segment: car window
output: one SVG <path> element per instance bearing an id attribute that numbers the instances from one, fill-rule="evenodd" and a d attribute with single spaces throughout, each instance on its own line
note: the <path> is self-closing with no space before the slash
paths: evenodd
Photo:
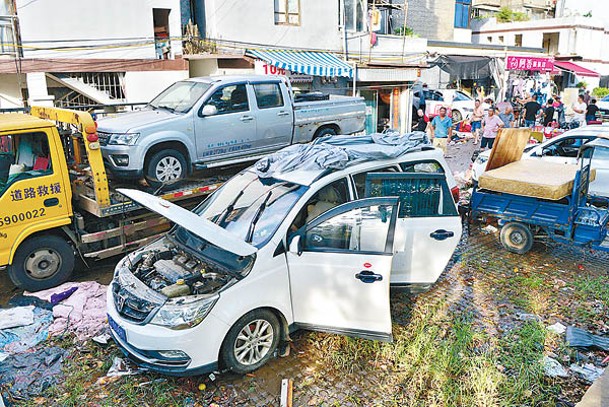
<path id="1" fill-rule="evenodd" d="M 269 108 L 282 107 L 284 104 L 283 97 L 281 91 L 280 85 L 277 83 L 261 83 L 259 84 L 255 84 L 253 85 L 257 103 L 258 109 L 265 109 Z"/>
<path id="2" fill-rule="evenodd" d="M 388 247 L 387 242 L 394 206 L 390 205 L 373 205 L 365 207 L 353 209 L 330 218 L 311 228 L 306 230 L 304 237 L 303 250 L 308 251 L 352 252 L 385 253 Z"/>
<path id="3" fill-rule="evenodd" d="M 443 101 L 444 99 L 441 93 L 437 92 L 430 92 L 431 94 L 429 98 L 430 99 L 436 101 Z"/>
<path id="4" fill-rule="evenodd" d="M 309 223 L 320 215 L 337 206 L 350 201 L 347 179 L 343 178 L 323 187 L 311 197 L 299 212 L 293 222 L 290 229 L 292 232 L 297 230 L 306 223 Z"/>
<path id="5" fill-rule="evenodd" d="M 219 89 L 214 92 L 206 103 L 206 105 L 211 105 L 216 107 L 217 111 L 217 115 L 249 111 L 249 105 L 246 86 L 245 84 L 240 84 L 238 85 L 230 85 Z"/>
<path id="6" fill-rule="evenodd" d="M 13 184 L 21 180 L 33 178 L 48 175 L 53 173 L 47 134 L 43 132 L 33 132 L 31 133 L 21 133 L 10 135 L 4 135 L 0 136 L 0 196 Z M 17 201 L 33 198 L 50 194 L 50 190 L 51 186 L 40 186 L 36 191 L 32 188 L 16 189 L 11 190 L 12 200 Z"/>
<path id="7" fill-rule="evenodd" d="M 468 101 L 472 99 L 468 97 L 468 96 L 460 92 L 455 92 L 453 99 L 453 101 Z"/>
<path id="8" fill-rule="evenodd" d="M 365 190 L 366 184 L 366 177 L 368 173 L 373 172 L 399 172 L 399 169 L 393 165 L 382 168 L 369 170 L 365 172 L 359 173 L 352 176 L 357 194 L 356 198 L 360 198 L 364 197 Z"/>
<path id="9" fill-rule="evenodd" d="M 583 137 L 569 137 L 562 139 L 543 148 L 542 154 L 545 156 L 552 156 L 563 157 L 576 158 L 578 154 L 579 148 L 584 144 L 590 141 L 593 138 L 581 136 Z"/>
<path id="10" fill-rule="evenodd" d="M 412 162 L 400 163 L 400 166 L 403 172 L 416 173 L 444 173 L 444 169 L 441 164 L 434 160 L 430 160 L 426 161 L 422 161 L 413 163 Z"/>
<path id="11" fill-rule="evenodd" d="M 422 173 L 404 174 L 386 174 L 372 173 L 367 176 L 366 189 L 366 197 L 398 197 L 400 201 L 400 211 L 398 215 L 401 218 L 416 217 L 453 216 L 457 215 L 455 204 L 443 174 L 426 174 Z"/>

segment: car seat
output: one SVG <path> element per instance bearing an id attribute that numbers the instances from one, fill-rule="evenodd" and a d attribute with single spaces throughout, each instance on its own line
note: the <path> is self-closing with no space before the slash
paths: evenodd
<path id="1" fill-rule="evenodd" d="M 318 201 L 314 204 L 308 205 L 307 210 L 307 214 L 306 223 L 308 223 L 315 218 L 340 204 L 342 200 L 336 190 L 332 187 L 328 187 L 321 190 L 318 194 Z"/>
<path id="2" fill-rule="evenodd" d="M 231 111 L 244 111 L 248 109 L 247 96 L 246 90 L 244 86 L 237 86 L 231 93 Z"/>

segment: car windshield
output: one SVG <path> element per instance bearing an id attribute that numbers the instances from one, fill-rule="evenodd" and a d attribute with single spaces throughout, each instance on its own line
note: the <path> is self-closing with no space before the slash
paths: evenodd
<path id="1" fill-rule="evenodd" d="M 192 81 L 180 81 L 175 83 L 166 89 L 151 101 L 148 105 L 156 109 L 162 109 L 178 113 L 185 113 L 191 109 L 194 105 L 209 88 L 211 85 L 207 83 Z"/>
<path id="2" fill-rule="evenodd" d="M 303 194 L 307 191 L 308 187 L 273 179 L 260 179 L 254 172 L 244 171 L 231 179 L 207 200 L 194 210 L 195 213 L 217 224 L 244 241 L 247 241 L 259 248 L 268 242 L 288 213 Z"/>

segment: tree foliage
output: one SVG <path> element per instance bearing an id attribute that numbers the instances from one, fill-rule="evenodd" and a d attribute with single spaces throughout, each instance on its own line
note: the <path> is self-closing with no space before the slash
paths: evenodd
<path id="1" fill-rule="evenodd" d="M 520 12 L 516 12 L 512 10 L 508 7 L 502 7 L 496 15 L 497 21 L 502 23 L 518 21 L 526 21 L 529 19 L 526 13 Z"/>

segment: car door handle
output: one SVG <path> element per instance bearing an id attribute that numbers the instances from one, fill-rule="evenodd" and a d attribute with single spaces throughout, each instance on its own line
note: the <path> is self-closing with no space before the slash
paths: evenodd
<path id="1" fill-rule="evenodd" d="M 286 116 L 290 115 L 290 113 L 285 111 L 281 111 L 276 115 L 279 116 Z"/>
<path id="2" fill-rule="evenodd" d="M 252 116 L 243 116 L 239 119 L 243 122 L 246 122 L 254 120 L 254 117 Z"/>
<path id="3" fill-rule="evenodd" d="M 56 206 L 59 204 L 59 199 L 57 198 L 49 198 L 45 200 L 44 199 L 43 203 L 45 207 L 49 207 Z"/>
<path id="4" fill-rule="evenodd" d="M 454 232 L 450 231 L 447 231 L 443 229 L 438 229 L 430 234 L 430 237 L 436 240 L 442 241 L 452 237 L 454 236 Z"/>
<path id="5" fill-rule="evenodd" d="M 367 270 L 365 270 L 355 275 L 355 278 L 360 280 L 365 283 L 373 283 L 377 281 L 382 281 L 383 278 L 382 275 L 373 273 L 374 272 Z"/>

